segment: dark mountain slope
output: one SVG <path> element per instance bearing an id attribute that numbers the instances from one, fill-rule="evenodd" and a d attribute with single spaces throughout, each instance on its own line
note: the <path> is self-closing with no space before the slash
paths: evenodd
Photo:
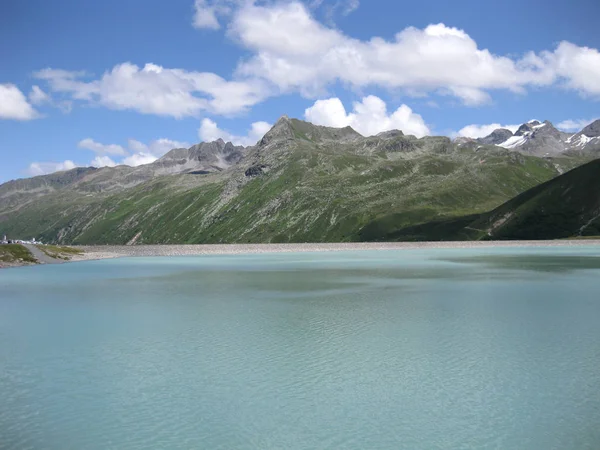
<path id="1" fill-rule="evenodd" d="M 528 190 L 489 213 L 485 214 L 469 225 L 472 229 L 485 230 L 484 238 L 493 239 L 553 239 L 580 236 L 600 236 L 600 160 L 595 160 L 570 171 L 554 179 Z"/>
<path id="2" fill-rule="evenodd" d="M 551 180 L 534 187 L 522 193 L 488 213 L 452 218 L 444 218 L 398 228 L 388 232 L 383 240 L 410 241 L 463 240 L 546 240 L 587 236 L 600 236 L 600 160 L 594 160 Z M 373 232 L 369 227 L 361 231 L 366 241 Z"/>

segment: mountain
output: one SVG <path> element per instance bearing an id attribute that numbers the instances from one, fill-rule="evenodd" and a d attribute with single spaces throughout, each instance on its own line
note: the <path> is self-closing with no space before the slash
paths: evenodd
<path id="1" fill-rule="evenodd" d="M 138 167 L 122 166 L 98 169 L 81 169 L 6 183 L 0 187 L 0 231 L 10 236 L 33 236 L 46 242 L 80 244 L 266 242 L 330 242 L 386 239 L 398 230 L 438 221 L 460 221 L 453 228 L 460 228 L 466 217 L 485 213 L 527 190 L 587 161 L 588 156 L 576 155 L 543 158 L 473 141 L 458 144 L 445 137 L 416 138 L 395 130 L 365 138 L 351 128 L 323 127 L 283 116 L 256 145 L 244 148 L 220 141 L 199 144 L 188 149 L 174 149 L 156 162 Z"/>
<path id="2" fill-rule="evenodd" d="M 580 236 L 600 236 L 600 160 L 594 160 L 523 193 L 489 213 L 482 216 L 470 224 L 470 228 L 485 230 L 486 238 L 495 239 L 553 239 Z"/>
<path id="3" fill-rule="evenodd" d="M 529 240 L 600 236 L 600 159 L 585 164 L 551 180 L 529 189 L 490 212 L 446 219 L 435 220 L 394 230 L 386 236 L 387 240 Z"/>
<path id="4" fill-rule="evenodd" d="M 490 135 L 483 138 L 478 139 L 479 143 L 493 145 L 498 145 L 508 140 L 513 134 L 510 130 L 502 128 L 494 130 Z"/>
<path id="5" fill-rule="evenodd" d="M 578 133 L 572 134 L 559 131 L 548 121 L 541 122 L 534 120 L 520 126 L 514 134 L 508 129 L 495 129 L 490 135 L 476 140 L 480 143 L 496 145 L 526 154 L 545 157 L 549 156 L 570 155 L 591 155 L 600 156 L 600 120 L 595 121 Z"/>

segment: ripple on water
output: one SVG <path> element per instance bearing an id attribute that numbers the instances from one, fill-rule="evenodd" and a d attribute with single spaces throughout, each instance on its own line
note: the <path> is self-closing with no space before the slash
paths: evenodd
<path id="1" fill-rule="evenodd" d="M 494 249 L 402 251 L 312 255 L 266 255 L 247 257 L 133 259 L 28 270 L 26 283 L 19 270 L 0 272 L 0 448 L 96 448 L 326 449 L 509 448 L 600 448 L 600 347 L 597 250 L 583 249 Z"/>

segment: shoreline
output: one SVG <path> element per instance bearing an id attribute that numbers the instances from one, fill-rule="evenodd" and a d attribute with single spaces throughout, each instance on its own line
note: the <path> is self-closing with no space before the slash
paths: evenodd
<path id="1" fill-rule="evenodd" d="M 132 246 L 118 245 L 76 246 L 72 247 L 82 250 L 84 254 L 74 256 L 70 262 L 119 258 L 126 257 L 193 256 L 212 255 L 229 255 L 304 252 L 328 252 L 351 251 L 386 250 L 403 250 L 437 248 L 443 249 L 484 248 L 492 248 L 503 247 L 507 248 L 528 247 L 574 247 L 600 245 L 600 240 L 582 240 L 520 241 L 451 241 L 429 242 L 404 242 L 392 243 L 388 242 L 374 243 L 304 243 L 282 244 L 180 244 L 150 245 L 136 245 Z"/>
<path id="2" fill-rule="evenodd" d="M 566 239 L 562 240 L 512 241 L 440 241 L 418 242 L 382 242 L 360 243 L 303 243 L 269 244 L 167 244 L 145 245 L 101 245 L 69 246 L 84 252 L 80 254 L 73 254 L 69 260 L 55 260 L 51 263 L 66 264 L 76 262 L 133 257 L 199 256 L 208 255 L 242 255 L 284 253 L 331 252 L 387 250 L 449 249 L 488 248 L 534 248 L 600 246 L 600 239 Z M 6 262 L 0 261 L 0 269 L 41 265 L 47 265 L 48 261 L 38 259 L 38 263 L 20 262 Z"/>

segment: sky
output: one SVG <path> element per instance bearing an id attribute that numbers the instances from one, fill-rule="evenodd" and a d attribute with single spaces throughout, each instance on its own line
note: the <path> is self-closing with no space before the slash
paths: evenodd
<path id="1" fill-rule="evenodd" d="M 283 115 L 335 127 L 351 126 L 367 137 L 393 128 L 415 136 L 434 135 L 481 137 L 502 126 L 511 128 L 533 119 L 549 120 L 564 131 L 576 131 L 600 116 L 600 34 L 597 27 L 600 5 L 597 0 L 487 2 L 467 0 L 422 0 L 414 3 L 391 0 L 65 0 L 58 2 L 32 0 L 25 2 L 1 2 L 0 11 L 0 182 L 84 166 L 138 165 L 151 162 L 172 148 L 219 139 L 252 146 Z"/>

